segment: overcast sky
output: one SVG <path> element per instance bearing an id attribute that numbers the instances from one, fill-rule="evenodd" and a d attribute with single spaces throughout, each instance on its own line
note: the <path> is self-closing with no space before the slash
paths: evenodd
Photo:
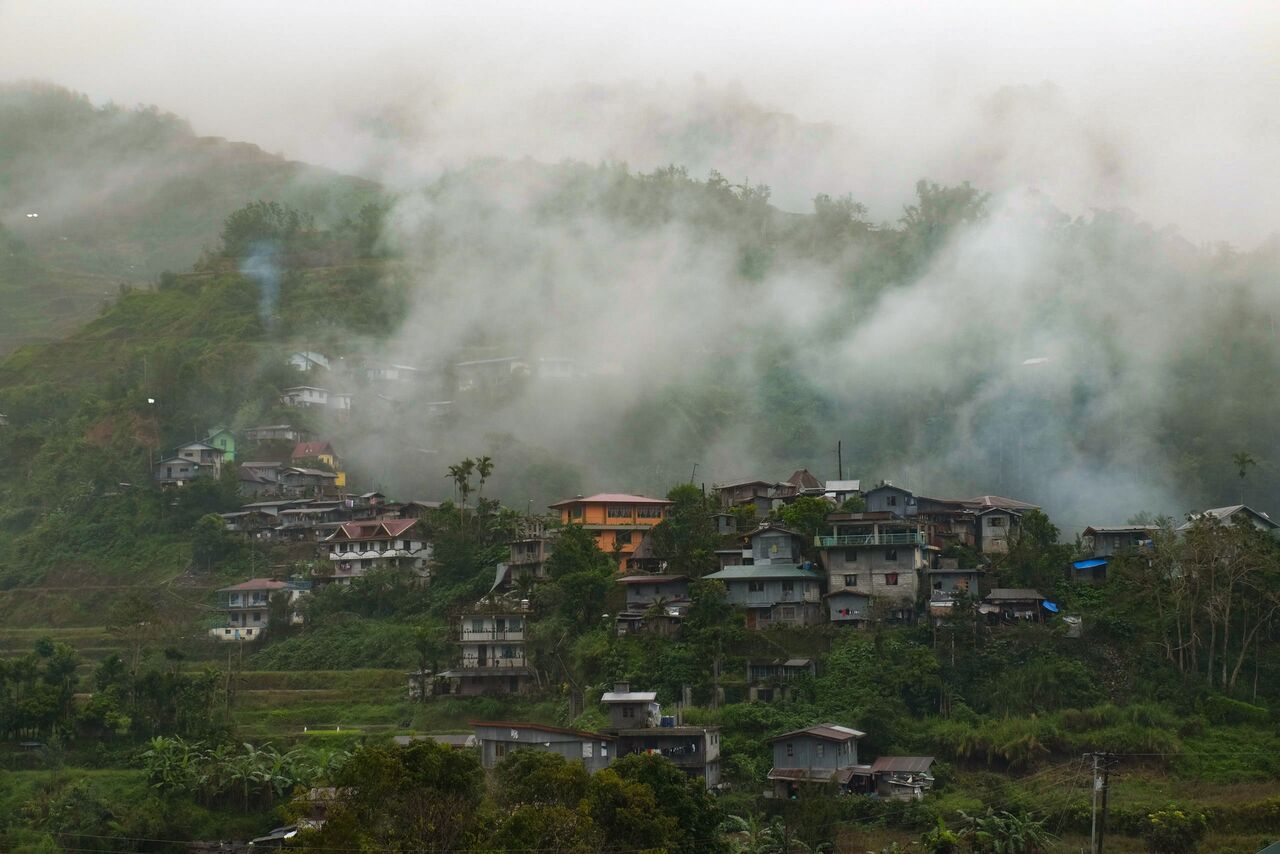
<path id="1" fill-rule="evenodd" d="M 1190 238 L 1252 244 L 1274 232 L 1280 219 L 1280 7 L 1273 3 L 957 2 L 695 3 L 337 2 L 71 2 L 67 0 L 0 0 L 0 79 L 46 79 L 122 104 L 152 103 L 185 116 L 200 133 L 251 141 L 288 156 L 393 180 L 417 180 L 478 155 L 623 159 L 640 169 L 675 160 L 772 185 L 780 205 L 801 209 L 815 192 L 854 193 L 880 218 L 895 218 L 917 177 L 1042 190 L 1073 214 L 1095 206 L 1128 206 L 1158 225 L 1176 225 Z"/>

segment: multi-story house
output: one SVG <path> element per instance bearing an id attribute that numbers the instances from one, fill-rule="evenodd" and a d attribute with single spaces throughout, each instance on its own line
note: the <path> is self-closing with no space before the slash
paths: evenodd
<path id="1" fill-rule="evenodd" d="M 282 495 L 294 497 L 311 497 L 336 496 L 338 491 L 336 485 L 337 474 L 318 469 L 291 466 L 279 469 L 277 478 L 276 491 Z"/>
<path id="2" fill-rule="evenodd" d="M 1027 512 L 1040 509 L 1036 505 L 999 496 L 983 495 L 966 501 L 975 508 L 976 526 L 976 544 L 979 551 L 987 555 L 1007 554 L 1011 542 L 1021 527 L 1022 518 Z"/>
<path id="3" fill-rule="evenodd" d="M 858 765 L 857 741 L 866 733 L 847 727 L 828 723 L 782 734 L 769 739 L 773 752 L 773 766 L 766 777 L 774 784 L 773 797 L 788 799 L 795 797 L 803 784 L 825 785 L 834 783 L 841 792 L 864 792 L 869 787 L 870 767 Z"/>
<path id="4" fill-rule="evenodd" d="M 713 490 L 721 507 L 730 509 L 749 505 L 758 519 L 764 519 L 774 509 L 775 503 L 781 503 L 777 484 L 761 480 L 745 480 L 712 485 Z"/>
<path id="5" fill-rule="evenodd" d="M 454 666 L 439 675 L 448 682 L 444 693 L 453 696 L 474 696 L 490 694 L 517 694 L 527 692 L 534 685 L 534 672 L 527 664 L 525 648 L 525 632 L 530 611 L 527 603 L 496 600 L 489 602 L 481 602 L 458 617 L 454 637 L 461 652 Z"/>
<path id="6" fill-rule="evenodd" d="M 952 613 L 957 600 L 968 597 L 976 600 L 981 597 L 981 581 L 983 574 L 982 569 L 961 567 L 958 558 L 941 558 L 936 561 L 936 565 L 925 570 L 928 587 L 928 605 L 930 614 L 936 617 L 945 617 Z"/>
<path id="7" fill-rule="evenodd" d="M 704 577 L 709 580 L 719 581 L 725 585 L 727 603 L 746 611 L 746 628 L 754 630 L 776 625 L 811 625 L 820 622 L 823 617 L 821 602 L 821 575 L 802 566 L 794 564 L 772 564 L 763 566 L 731 566 Z"/>
<path id="8" fill-rule="evenodd" d="M 625 572 L 631 558 L 646 532 L 665 518 L 671 505 L 670 501 L 629 494 L 603 493 L 587 497 L 581 496 L 549 505 L 560 514 L 562 523 L 579 525 L 593 534 L 599 547 L 604 553 L 618 555 L 620 572 Z"/>
<path id="9" fill-rule="evenodd" d="M 306 586 L 290 582 L 271 579 L 257 578 L 219 590 L 219 610 L 226 613 L 225 625 L 210 629 L 210 635 L 220 640 L 235 641 L 255 640 L 265 632 L 269 621 L 269 609 L 272 596 L 286 595 L 289 608 L 289 620 L 293 623 L 301 623 L 301 614 L 293 607 L 299 597 L 307 591 Z"/>
<path id="10" fill-rule="evenodd" d="M 766 661 L 748 661 L 746 675 L 748 688 L 747 699 L 751 702 L 769 702 L 779 699 L 789 699 L 796 684 L 804 680 L 812 679 L 816 674 L 815 662 L 810 658 Z"/>
<path id="11" fill-rule="evenodd" d="M 828 605 L 833 621 L 861 622 L 870 618 L 869 600 L 879 600 L 885 607 L 883 618 L 908 622 L 914 619 L 915 607 L 920 588 L 920 573 L 931 565 L 936 548 L 928 545 L 926 536 L 916 519 L 899 517 L 888 511 L 870 511 L 862 513 L 832 513 L 828 517 L 832 533 L 816 537 L 816 542 L 828 580 Z M 898 497 L 881 487 L 868 493 L 869 501 L 874 493 L 880 493 L 880 499 Z"/>
<path id="12" fill-rule="evenodd" d="M 625 588 L 625 607 L 614 619 L 618 635 L 646 633 L 668 636 L 676 633 L 689 606 L 689 578 L 681 575 L 641 575 L 629 574 L 619 578 L 616 582 Z"/>
<path id="13" fill-rule="evenodd" d="M 236 453 L 236 436 L 232 431 L 219 425 L 210 431 L 204 442 L 222 451 L 222 461 L 234 462 Z"/>
<path id="14" fill-rule="evenodd" d="M 188 460 L 200 467 L 201 473 L 216 477 L 220 476 L 224 455 L 221 449 L 205 442 L 191 442 L 177 447 L 175 453 L 177 457 Z"/>
<path id="15" fill-rule="evenodd" d="M 393 569 L 403 571 L 422 579 L 428 578 L 433 546 L 426 540 L 420 521 L 413 519 L 383 519 L 341 524 L 335 532 L 320 543 L 321 554 L 329 559 L 329 571 L 315 575 L 318 583 L 349 584 L 352 578 L 363 576 L 373 569 Z"/>
<path id="16" fill-rule="evenodd" d="M 206 467 L 202 467 L 196 462 L 180 456 L 171 456 L 163 459 L 156 463 L 153 472 L 153 477 L 156 482 L 163 487 L 175 486 L 180 487 L 198 477 L 211 476 L 211 471 Z"/>
<path id="17" fill-rule="evenodd" d="M 609 707 L 610 723 L 605 732 L 616 738 L 618 757 L 639 753 L 653 753 L 663 755 L 689 776 L 702 780 L 707 789 L 718 787 L 720 780 L 720 728 L 716 726 L 679 726 L 674 717 L 664 717 L 656 700 L 656 692 L 632 691 L 628 682 L 615 683 L 613 691 L 604 693 L 600 702 Z"/>

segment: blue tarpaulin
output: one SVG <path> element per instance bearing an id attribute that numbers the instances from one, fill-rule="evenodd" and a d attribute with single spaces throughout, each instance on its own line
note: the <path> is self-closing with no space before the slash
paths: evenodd
<path id="1" fill-rule="evenodd" d="M 1055 603 L 1048 601 L 1043 601 L 1042 604 L 1044 608 L 1048 611 L 1052 613 L 1057 613 L 1059 610 L 1059 606 Z"/>
<path id="2" fill-rule="evenodd" d="M 1072 564 L 1075 569 L 1088 569 L 1108 565 L 1108 559 L 1088 559 L 1086 560 L 1077 561 Z"/>

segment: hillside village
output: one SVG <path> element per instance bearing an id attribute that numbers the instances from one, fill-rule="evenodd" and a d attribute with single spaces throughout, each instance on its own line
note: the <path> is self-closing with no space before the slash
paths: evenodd
<path id="1" fill-rule="evenodd" d="M 520 514 L 503 559 L 490 566 L 483 597 L 450 610 L 452 652 L 446 665 L 407 673 L 405 694 L 416 702 L 447 703 L 459 698 L 538 696 L 557 690 L 527 648 L 528 633 L 539 621 L 536 594 L 566 532 L 580 531 L 610 562 L 617 609 L 602 615 L 618 637 L 678 639 L 697 596 L 712 588 L 748 633 L 828 628 L 860 632 L 895 625 L 944 627 L 959 619 L 976 621 L 995 631 L 1024 627 L 1086 642 L 1090 627 L 1055 600 L 1054 590 L 1002 585 L 1004 564 L 1031 527 L 1049 524 L 1035 503 L 1006 497 L 935 498 L 887 481 L 823 480 L 803 468 L 783 480 L 745 479 L 697 487 L 714 547 L 698 573 L 673 571 L 655 537 L 672 518 L 675 500 L 616 492 L 565 497 L 540 514 Z M 431 586 L 435 567 L 432 515 L 455 506 L 434 500 L 397 500 L 349 482 L 342 455 L 332 443 L 288 422 L 233 431 L 219 425 L 154 464 L 155 485 L 162 490 L 180 490 L 200 479 L 234 476 L 243 504 L 219 515 L 227 533 L 260 544 L 284 544 L 308 557 L 306 572 L 247 579 L 218 590 L 218 621 L 207 633 L 220 642 L 262 644 L 270 631 L 305 631 L 308 597 L 387 572 L 415 586 Z M 633 753 L 660 754 L 712 791 L 725 787 L 720 768 L 722 728 L 682 721 L 692 696 L 689 685 L 665 715 L 654 690 L 620 681 L 598 696 L 609 723 L 595 732 L 539 721 L 475 720 L 464 746 L 476 748 L 486 769 L 518 749 L 549 751 L 596 770 Z M 764 778 L 766 797 L 794 799 L 805 784 L 834 785 L 834 793 L 918 800 L 933 786 L 935 757 L 859 753 L 865 733 L 845 723 L 813 721 L 808 727 L 769 737 L 773 763 Z M 1121 524 L 1102 519 L 1087 528 L 1055 572 L 1060 583 L 1105 589 L 1114 561 L 1152 561 L 1165 523 Z M 747 659 L 741 699 L 754 704 L 781 701 L 820 672 L 814 658 Z M 1272 537 L 1279 525 L 1245 504 L 1193 513 L 1175 534 L 1198 524 L 1243 525 Z M 353 396 L 313 385 L 285 388 L 280 401 L 289 408 L 319 407 L 338 419 L 351 409 Z M 328 358 L 308 351 L 290 357 L 294 369 L 311 374 L 329 369 Z M 404 366 L 371 369 L 367 378 L 395 382 L 418 373 Z M 473 390 L 482 381 L 473 364 L 460 366 L 459 391 Z M 460 746 L 456 735 L 422 735 L 453 746 Z M 512 361 L 496 360 L 505 380 Z"/>

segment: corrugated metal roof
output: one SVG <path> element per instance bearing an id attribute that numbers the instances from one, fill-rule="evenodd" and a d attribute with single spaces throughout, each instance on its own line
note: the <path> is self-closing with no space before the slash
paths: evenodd
<path id="1" fill-rule="evenodd" d="M 855 772 L 855 766 L 838 769 L 779 768 L 771 768 L 766 779 L 806 782 L 825 783 L 834 780 L 842 784 L 847 784 Z"/>
<path id="2" fill-rule="evenodd" d="M 740 580 L 781 578 L 779 579 L 796 578 L 811 580 L 820 580 L 820 576 L 816 573 L 806 570 L 795 564 L 775 564 L 771 565 L 757 565 L 731 566 L 705 576 L 704 579 L 717 580 Z"/>
<path id="3" fill-rule="evenodd" d="M 827 723 L 789 732 L 767 739 L 768 743 L 801 736 L 809 736 L 834 741 L 843 742 L 862 737 L 866 734 L 857 730 L 832 723 Z"/>
<path id="4" fill-rule="evenodd" d="M 882 756 L 871 765 L 871 773 L 893 772 L 898 773 L 927 773 L 935 761 L 934 757 L 929 756 L 921 757 L 910 757 Z"/>
<path id="5" fill-rule="evenodd" d="M 642 703 L 654 702 L 657 696 L 656 692 L 605 692 L 601 698 L 601 702 L 606 703 Z"/>
<path id="6" fill-rule="evenodd" d="M 993 588 L 985 598 L 993 601 L 1010 600 L 1044 600 L 1046 597 L 1034 589 L 1024 588 Z"/>
<path id="7" fill-rule="evenodd" d="M 652 504 L 671 505 L 670 501 L 642 496 L 618 493 L 601 493 L 590 496 L 574 498 L 558 502 L 547 506 L 554 508 L 563 507 L 581 503 L 613 503 L 636 504 Z"/>
<path id="8" fill-rule="evenodd" d="M 473 721 L 467 723 L 474 728 L 483 727 L 491 727 L 503 729 L 529 729 L 544 732 L 570 735 L 592 740 L 616 740 L 614 736 L 608 734 L 592 732 L 528 722 L 494 721 Z"/>
<path id="9" fill-rule="evenodd" d="M 688 580 L 688 577 L 683 575 L 630 575 L 620 577 L 615 582 L 619 584 L 639 584 L 646 583 L 659 584 L 674 583 Z"/>

